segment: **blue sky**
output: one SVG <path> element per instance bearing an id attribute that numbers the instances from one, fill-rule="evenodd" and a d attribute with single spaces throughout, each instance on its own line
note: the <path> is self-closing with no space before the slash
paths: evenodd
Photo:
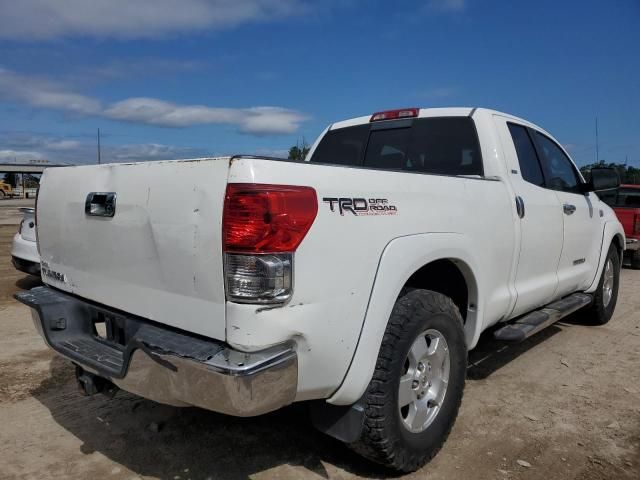
<path id="1" fill-rule="evenodd" d="M 535 2 L 476 0 L 330 0 L 319 2 L 300 0 L 25 0 L 0 0 L 0 161 L 40 158 L 73 163 L 94 163 L 96 130 L 102 130 L 103 161 L 122 161 L 242 153 L 282 154 L 302 138 L 311 143 L 329 122 L 391 108 L 417 106 L 485 106 L 522 116 L 546 128 L 565 145 L 579 165 L 595 161 L 594 117 L 599 119 L 601 159 L 640 165 L 640 0 L 539 1 Z"/>

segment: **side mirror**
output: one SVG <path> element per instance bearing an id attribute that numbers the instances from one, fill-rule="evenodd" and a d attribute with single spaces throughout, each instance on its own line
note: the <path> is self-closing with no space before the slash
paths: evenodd
<path id="1" fill-rule="evenodd" d="M 585 186 L 585 190 L 588 192 L 598 192 L 617 189 L 620 184 L 620 180 L 618 172 L 615 168 L 606 168 L 595 168 L 591 169 L 589 182 Z"/>

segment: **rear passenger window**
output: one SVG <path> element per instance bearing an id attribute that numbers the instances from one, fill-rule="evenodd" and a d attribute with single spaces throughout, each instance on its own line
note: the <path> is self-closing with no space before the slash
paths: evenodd
<path id="1" fill-rule="evenodd" d="M 364 162 L 365 167 L 381 169 L 395 169 L 400 170 L 404 169 L 408 161 L 407 150 L 411 133 L 411 128 L 395 128 L 393 129 L 377 130 L 371 131 Z"/>
<path id="2" fill-rule="evenodd" d="M 508 127 L 514 144 L 517 155 L 521 173 L 523 179 L 528 182 L 541 187 L 544 187 L 544 178 L 540 164 L 532 141 L 525 127 L 508 122 Z"/>
<path id="3" fill-rule="evenodd" d="M 444 117 L 442 118 L 427 118 L 418 120 L 414 122 L 408 157 L 405 169 L 430 173 L 450 175 L 483 175 L 483 167 L 479 143 L 473 120 L 467 117 Z"/>
<path id="4" fill-rule="evenodd" d="M 328 131 L 318 146 L 311 161 L 314 162 L 340 165 L 357 166 L 361 164 L 369 134 L 369 125 L 364 125 L 355 126 Z"/>
<path id="5" fill-rule="evenodd" d="M 554 190 L 563 191 L 573 193 L 580 193 L 580 181 L 575 169 L 571 161 L 556 143 L 541 133 L 535 132 L 536 141 L 542 156 L 541 161 L 545 174 L 547 187 Z"/>

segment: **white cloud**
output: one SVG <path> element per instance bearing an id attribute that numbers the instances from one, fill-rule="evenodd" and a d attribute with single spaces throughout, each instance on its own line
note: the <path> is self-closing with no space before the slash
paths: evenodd
<path id="1" fill-rule="evenodd" d="M 281 107 L 265 106 L 242 108 L 220 108 L 201 105 L 181 105 L 154 98 L 138 97 L 130 98 L 105 106 L 98 100 L 88 96 L 67 91 L 61 86 L 45 79 L 36 79 L 20 75 L 8 70 L 0 68 L 0 96 L 10 100 L 17 100 L 35 107 L 53 109 L 77 115 L 85 115 L 100 116 L 108 119 L 168 127 L 184 127 L 209 124 L 224 124 L 236 126 L 241 132 L 256 135 L 288 134 L 295 132 L 307 117 L 302 113 Z"/>
<path id="2" fill-rule="evenodd" d="M 26 162 L 36 159 L 45 159 L 54 163 L 75 164 L 88 164 L 97 162 L 97 146 L 95 137 L 91 134 L 72 137 L 51 135 L 29 132 L 0 132 L 0 162 Z M 288 158 L 288 148 L 259 148 L 251 150 L 235 151 L 213 151 L 209 149 L 176 145 L 152 143 L 123 144 L 119 145 L 111 143 L 114 139 L 107 134 L 103 139 L 101 147 L 101 158 L 103 163 L 114 163 L 192 158 L 239 154 L 251 154 L 282 158 Z"/>
<path id="3" fill-rule="evenodd" d="M 35 159 L 46 159 L 53 162 L 86 164 L 96 162 L 97 156 L 97 146 L 94 138 L 74 139 L 66 137 L 51 136 L 22 132 L 0 133 L 0 161 L 14 161 L 23 162 Z M 187 158 L 206 156 L 208 152 L 202 149 L 187 147 L 152 143 L 112 145 L 102 143 L 101 156 L 103 162 L 128 162 L 133 161 Z"/>
<path id="4" fill-rule="evenodd" d="M 460 12 L 466 10 L 466 0 L 427 0 L 427 8 L 432 11 L 439 12 Z"/>
<path id="5" fill-rule="evenodd" d="M 80 147 L 81 143 L 75 140 L 61 139 L 63 140 L 56 140 L 48 142 L 47 146 L 50 150 L 63 152 L 68 151 L 72 151 Z"/>
<path id="6" fill-rule="evenodd" d="M 103 112 L 104 116 L 111 119 L 171 127 L 184 127 L 203 124 L 226 124 L 237 125 L 242 132 L 259 135 L 291 133 L 297 130 L 301 122 L 305 120 L 305 116 L 295 111 L 278 107 L 256 107 L 244 109 L 218 108 L 199 105 L 180 105 L 152 98 L 132 98 L 113 104 Z"/>
<path id="7" fill-rule="evenodd" d="M 23 76 L 0 67 L 0 97 L 6 97 L 16 99 L 36 107 L 59 109 L 76 114 L 97 114 L 102 109 L 99 101 L 83 95 L 64 91 L 62 87 L 48 80 Z"/>
<path id="8" fill-rule="evenodd" d="M 31 151 L 19 151 L 7 149 L 0 149 L 0 162 L 24 162 L 35 159 L 41 159 L 45 157 L 39 152 Z"/>
<path id="9" fill-rule="evenodd" d="M 102 158 L 107 161 L 120 162 L 142 161 L 187 158 L 206 156 L 206 152 L 194 148 L 152 143 L 146 144 L 132 144 L 116 146 L 108 146 L 102 150 Z"/>
<path id="10" fill-rule="evenodd" d="M 260 148 L 251 153 L 257 155 L 261 155 L 269 157 L 282 158 L 287 159 L 289 153 L 289 149 L 265 148 Z"/>
<path id="11" fill-rule="evenodd" d="M 245 23 L 293 16 L 306 9 L 299 0 L 90 0 L 16 0 L 0 2 L 0 37 L 27 41 L 78 36 L 127 39 L 134 38 L 152 38 L 166 35 L 229 28 Z"/>

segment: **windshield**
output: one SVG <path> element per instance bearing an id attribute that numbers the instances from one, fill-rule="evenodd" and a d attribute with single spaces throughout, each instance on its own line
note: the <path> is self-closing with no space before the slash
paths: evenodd
<path id="1" fill-rule="evenodd" d="M 482 161 L 478 139 L 473 120 L 468 117 L 438 117 L 410 120 L 398 120 L 360 125 L 331 130 L 324 136 L 313 155 L 310 162 L 351 166 L 360 166 L 376 169 L 399 170 L 448 175 L 483 175 Z"/>

